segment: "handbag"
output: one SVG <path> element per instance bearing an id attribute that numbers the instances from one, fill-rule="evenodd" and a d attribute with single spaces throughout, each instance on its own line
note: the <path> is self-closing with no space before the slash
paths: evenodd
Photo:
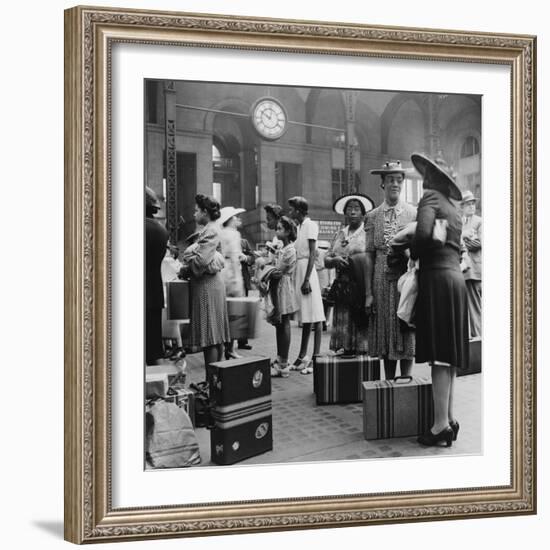
<path id="1" fill-rule="evenodd" d="M 436 219 L 434 225 L 432 233 L 432 240 L 443 245 L 441 246 L 445 245 L 447 238 L 447 231 L 448 221 L 445 219 Z"/>
<path id="2" fill-rule="evenodd" d="M 408 327 L 415 328 L 414 318 L 416 303 L 418 292 L 418 279 L 417 268 L 416 265 L 401 275 L 398 281 L 397 286 L 400 295 L 397 313 L 397 317 L 403 321 Z"/>
<path id="3" fill-rule="evenodd" d="M 146 461 L 152 468 L 178 468 L 191 466 L 201 462 L 200 452 L 198 443 L 191 420 L 184 409 L 173 403 L 167 402 L 161 399 L 154 401 L 148 405 L 146 413 Z"/>
<path id="4" fill-rule="evenodd" d="M 401 251 L 409 247 L 414 237 L 416 229 L 417 223 L 416 221 L 409 223 L 393 236 L 389 243 L 390 247 L 395 251 Z M 431 236 L 433 241 L 442 245 L 446 244 L 448 221 L 445 219 L 435 219 L 435 221 Z"/>
<path id="5" fill-rule="evenodd" d="M 329 304 L 333 305 L 337 302 L 340 302 L 349 307 L 358 306 L 359 292 L 358 285 L 350 275 L 346 273 L 340 273 L 333 282 L 326 295 L 325 301 Z"/>

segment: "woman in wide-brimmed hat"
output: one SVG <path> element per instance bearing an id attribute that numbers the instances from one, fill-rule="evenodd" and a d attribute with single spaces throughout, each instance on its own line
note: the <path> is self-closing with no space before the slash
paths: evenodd
<path id="1" fill-rule="evenodd" d="M 393 379 L 396 373 L 397 361 L 399 361 L 401 375 L 410 375 L 415 351 L 414 332 L 402 325 L 396 315 L 399 303 L 398 280 L 407 269 L 407 259 L 388 265 L 388 255 L 390 251 L 390 242 L 399 229 L 416 219 L 416 209 L 400 199 L 405 176 L 405 170 L 399 161 L 386 162 L 380 169 L 371 170 L 371 174 L 381 175 L 381 186 L 384 192 L 384 200 L 382 204 L 367 214 L 365 227 L 366 233 L 366 250 L 370 254 L 373 267 L 372 297 L 367 297 L 367 302 L 372 301 L 373 314 L 369 324 L 369 354 L 383 358 L 386 379 Z"/>
<path id="2" fill-rule="evenodd" d="M 368 354 L 368 318 L 366 314 L 366 296 L 371 296 L 372 265 L 370 255 L 366 253 L 366 236 L 364 226 L 364 216 L 374 208 L 373 201 L 365 195 L 357 193 L 344 195 L 335 201 L 333 208 L 336 213 L 345 216 L 348 224 L 336 233 L 325 259 L 325 267 L 336 269 L 336 276 L 329 293 L 329 299 L 334 305 L 330 349 L 336 351 L 343 349 L 345 354 Z"/>
<path id="3" fill-rule="evenodd" d="M 416 305 L 416 362 L 430 362 L 432 369 L 434 412 L 434 424 L 429 431 L 418 438 L 419 443 L 426 445 L 438 445 L 443 442 L 449 447 L 458 435 L 459 425 L 454 416 L 453 408 L 456 368 L 468 368 L 468 309 L 465 282 L 460 267 L 462 222 L 460 213 L 454 201 L 460 201 L 462 196 L 445 162 L 441 159 L 432 160 L 423 154 L 414 153 L 411 157 L 413 164 L 423 177 L 424 193 L 418 205 L 417 226 L 411 249 L 413 256 L 419 259 L 418 294 Z M 436 218 L 447 221 L 446 239 L 444 244 L 432 238 Z"/>

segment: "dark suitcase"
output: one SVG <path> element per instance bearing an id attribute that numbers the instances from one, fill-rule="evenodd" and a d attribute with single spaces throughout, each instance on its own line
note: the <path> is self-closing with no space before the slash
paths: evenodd
<path id="1" fill-rule="evenodd" d="M 229 465 L 263 453 L 272 450 L 273 446 L 271 396 L 265 396 L 256 399 L 223 407 L 217 407 L 213 409 L 213 414 L 215 426 L 210 432 L 211 448 L 211 462 L 222 465 Z"/>
<path id="2" fill-rule="evenodd" d="M 347 356 L 339 355 L 319 355 L 314 357 L 313 363 L 314 367 L 314 378 L 313 382 L 317 405 L 326 404 L 349 403 L 357 403 L 362 401 L 362 382 L 380 379 L 380 359 L 362 355 Z"/>
<path id="3" fill-rule="evenodd" d="M 482 367 L 482 342 L 481 338 L 474 338 L 469 341 L 469 365 L 468 369 L 457 369 L 457 376 L 464 376 L 464 375 L 481 373 Z"/>
<path id="4" fill-rule="evenodd" d="M 215 406 L 225 406 L 271 395 L 270 358 L 258 356 L 248 356 L 242 358 L 212 363 L 207 368 L 207 373 L 210 391 L 210 398 Z"/>
<path id="5" fill-rule="evenodd" d="M 190 300 L 189 281 L 178 280 L 176 281 L 171 281 L 166 283 L 166 291 L 167 295 L 166 299 L 167 307 L 167 319 L 170 320 L 190 319 Z"/>
<path id="6" fill-rule="evenodd" d="M 383 380 L 363 382 L 363 420 L 364 436 L 366 440 L 414 436 L 426 432 L 433 425 L 433 408 L 432 385 L 429 378 L 405 376 L 390 380 Z"/>

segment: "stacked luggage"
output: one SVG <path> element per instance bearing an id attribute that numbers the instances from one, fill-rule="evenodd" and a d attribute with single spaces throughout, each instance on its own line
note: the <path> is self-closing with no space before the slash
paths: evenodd
<path id="1" fill-rule="evenodd" d="M 211 459 L 214 463 L 222 465 L 232 464 L 273 449 L 273 438 L 270 363 L 268 358 L 256 356 L 247 357 L 213 363 L 208 366 L 208 379 L 211 400 L 213 404 L 212 413 L 214 425 L 210 432 L 211 446 Z"/>

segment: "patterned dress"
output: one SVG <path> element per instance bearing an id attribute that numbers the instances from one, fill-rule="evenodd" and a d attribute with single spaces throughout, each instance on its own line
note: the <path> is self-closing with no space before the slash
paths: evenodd
<path id="1" fill-rule="evenodd" d="M 351 308 L 340 300 L 336 300 L 334 304 L 333 317 L 333 327 L 330 342 L 330 349 L 336 351 L 342 349 L 360 354 L 368 354 L 368 326 L 358 324 Z M 366 248 L 366 233 L 362 224 L 357 231 L 350 233 L 348 226 L 339 231 L 335 236 L 326 257 L 329 259 L 336 256 L 348 258 L 354 255 L 364 253 Z M 346 276 L 342 269 L 336 268 L 336 278 Z"/>
<path id="2" fill-rule="evenodd" d="M 220 271 L 214 271 L 212 266 L 217 264 L 221 250 L 220 237 L 220 229 L 216 223 L 210 222 L 204 228 L 199 235 L 191 254 L 184 254 L 190 274 L 191 324 L 190 346 L 193 352 L 201 351 L 206 347 L 221 344 L 230 340 L 230 336 L 226 302 L 225 286 Z"/>
<path id="3" fill-rule="evenodd" d="M 374 308 L 375 312 L 372 320 L 369 324 L 369 354 L 391 360 L 413 359 L 415 354 L 415 343 L 414 332 L 402 327 L 397 316 L 397 310 L 399 302 L 399 293 L 397 289 L 397 281 L 404 272 L 403 267 L 388 267 L 387 260 L 389 249 L 389 242 L 398 230 L 416 219 L 416 208 L 406 203 L 399 203 L 393 207 L 384 202 L 379 207 L 367 213 L 365 228 L 366 232 L 366 251 L 375 254 L 374 264 L 373 287 Z"/>
<path id="4" fill-rule="evenodd" d="M 296 251 L 294 245 L 290 243 L 278 251 L 275 267 L 282 272 L 282 276 L 277 285 L 277 302 L 280 315 L 294 314 L 298 309 L 293 279 L 294 272 L 296 267 Z"/>

